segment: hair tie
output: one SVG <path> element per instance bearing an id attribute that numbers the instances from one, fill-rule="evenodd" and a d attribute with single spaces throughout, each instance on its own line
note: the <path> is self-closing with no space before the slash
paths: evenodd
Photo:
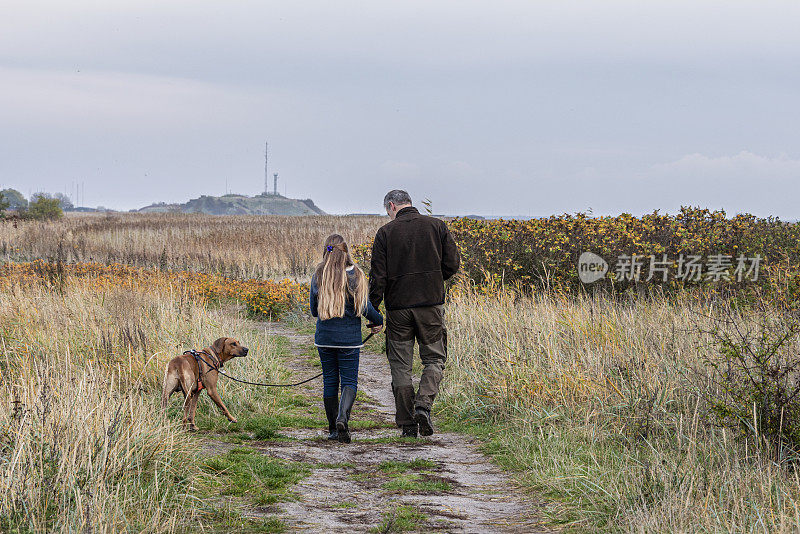
<path id="1" fill-rule="evenodd" d="M 332 251 L 334 247 L 330 245 L 329 245 L 326 247 L 328 252 L 331 252 Z"/>

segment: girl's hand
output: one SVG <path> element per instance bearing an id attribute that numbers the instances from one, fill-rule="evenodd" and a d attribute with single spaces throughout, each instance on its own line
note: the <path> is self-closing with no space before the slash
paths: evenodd
<path id="1" fill-rule="evenodd" d="M 371 333 L 376 334 L 382 331 L 383 329 L 383 325 L 375 325 L 370 327 Z"/>

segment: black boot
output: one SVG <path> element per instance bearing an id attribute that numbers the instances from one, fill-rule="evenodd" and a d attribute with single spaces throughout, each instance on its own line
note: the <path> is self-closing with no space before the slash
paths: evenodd
<path id="1" fill-rule="evenodd" d="M 351 443 L 351 438 L 348 426 L 351 411 L 356 395 L 356 389 L 351 386 L 344 386 L 342 389 L 341 396 L 336 424 L 339 442 L 344 443 Z"/>
<path id="2" fill-rule="evenodd" d="M 325 411 L 328 422 L 329 435 L 327 439 L 330 440 L 338 440 L 338 434 L 336 424 L 339 403 L 337 395 L 332 397 L 323 397 Z"/>
<path id="3" fill-rule="evenodd" d="M 429 410 L 418 406 L 415 410 L 415 419 L 419 426 L 419 433 L 423 436 L 431 436 L 434 432 L 433 426 Z"/>
<path id="4" fill-rule="evenodd" d="M 402 437 L 409 437 L 418 438 L 418 424 L 415 423 L 411 425 L 402 425 Z"/>

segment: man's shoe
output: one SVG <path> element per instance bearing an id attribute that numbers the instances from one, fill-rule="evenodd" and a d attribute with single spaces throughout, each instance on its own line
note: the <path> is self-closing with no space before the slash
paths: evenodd
<path id="1" fill-rule="evenodd" d="M 336 426 L 338 434 L 338 440 L 342 443 L 351 443 L 351 438 L 348 426 L 351 411 L 356 395 L 356 389 L 351 386 L 344 386 L 342 389 L 341 398 L 339 404 L 338 414 L 336 422 Z"/>
<path id="2" fill-rule="evenodd" d="M 430 414 L 430 411 L 420 407 L 415 408 L 415 420 L 419 427 L 419 433 L 423 436 L 428 436 L 433 435 L 434 431 Z"/>
<path id="3" fill-rule="evenodd" d="M 402 425 L 402 437 L 409 437 L 418 438 L 418 426 L 416 423 L 411 425 Z"/>
<path id="4" fill-rule="evenodd" d="M 323 400 L 325 411 L 328 422 L 328 427 L 329 433 L 328 440 L 338 440 L 338 433 L 336 425 L 336 422 L 339 404 L 338 396 L 331 397 L 324 397 Z"/>

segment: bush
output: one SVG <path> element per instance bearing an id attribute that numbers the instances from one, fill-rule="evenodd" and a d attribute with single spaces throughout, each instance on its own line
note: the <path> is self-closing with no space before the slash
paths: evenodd
<path id="1" fill-rule="evenodd" d="M 789 266 L 788 278 L 800 283 L 800 223 L 787 223 L 774 218 L 763 219 L 745 213 L 729 218 L 721 211 L 683 207 L 676 216 L 654 213 L 638 217 L 626 214 L 595 218 L 583 213 L 528 220 L 477 220 L 469 218 L 456 218 L 447 223 L 461 253 L 461 276 L 483 286 L 500 285 L 527 290 L 547 288 L 565 292 L 585 290 L 578 277 L 578 258 L 584 252 L 592 252 L 607 260 L 609 270 L 606 277 L 588 286 L 589 290 L 626 291 L 672 290 L 690 286 L 719 290 L 765 287 L 772 283 L 775 267 Z M 699 281 L 677 279 L 678 259 L 682 254 L 687 261 L 691 255 L 700 256 L 701 277 Z M 643 263 L 639 280 L 620 278 L 615 262 L 621 257 L 635 255 Z M 707 269 L 713 255 L 728 255 L 730 264 L 722 279 L 714 280 Z M 659 262 L 666 254 L 669 273 L 666 281 L 661 281 L 659 272 L 649 282 L 650 254 Z M 372 243 L 368 242 L 353 247 L 354 258 L 365 268 L 369 267 Z M 740 281 L 735 271 L 740 255 L 745 257 L 745 269 L 753 267 L 756 254 L 760 256 L 757 279 L 743 270 Z"/>
<path id="2" fill-rule="evenodd" d="M 61 207 L 59 199 L 53 197 L 45 193 L 36 193 L 32 198 L 27 211 L 24 215 L 27 218 L 42 220 L 49 220 L 58 219 L 63 216 L 63 211 Z"/>
<path id="3" fill-rule="evenodd" d="M 790 309 L 776 314 L 773 307 L 770 313 L 728 310 L 709 332 L 714 344 L 712 354 L 706 361 L 707 367 L 699 372 L 707 387 L 701 389 L 701 396 L 705 401 L 712 422 L 732 430 L 741 438 L 750 439 L 777 461 L 795 461 L 800 451 L 800 353 L 800 320 Z M 748 317 L 755 312 L 759 317 Z"/>
<path id="4" fill-rule="evenodd" d="M 578 258 L 582 252 L 592 251 L 609 262 L 609 276 L 591 286 L 622 290 L 637 286 L 668 288 L 705 282 L 683 282 L 675 279 L 676 262 L 679 256 L 699 255 L 705 258 L 714 254 L 731 255 L 735 266 L 737 257 L 742 254 L 749 258 L 761 255 L 761 267 L 786 261 L 796 268 L 800 260 L 800 224 L 783 222 L 773 218 L 761 219 L 749 214 L 739 214 L 730 218 L 722 211 L 683 207 L 678 215 L 673 216 L 654 213 L 638 217 L 627 214 L 611 217 L 592 217 L 582 213 L 529 220 L 495 220 L 485 221 L 462 218 L 451 221 L 449 226 L 462 254 L 462 271 L 471 279 L 479 283 L 489 277 L 509 285 L 561 288 L 567 290 L 581 290 L 577 269 Z M 643 256 L 654 255 L 659 261 L 665 253 L 672 263 L 668 280 L 662 283 L 657 275 L 652 282 L 644 282 L 649 269 L 649 259 L 645 258 L 640 282 L 613 277 L 617 257 L 632 254 Z M 745 284 L 736 282 L 708 282 L 718 287 Z M 767 277 L 759 276 L 759 282 Z"/>

